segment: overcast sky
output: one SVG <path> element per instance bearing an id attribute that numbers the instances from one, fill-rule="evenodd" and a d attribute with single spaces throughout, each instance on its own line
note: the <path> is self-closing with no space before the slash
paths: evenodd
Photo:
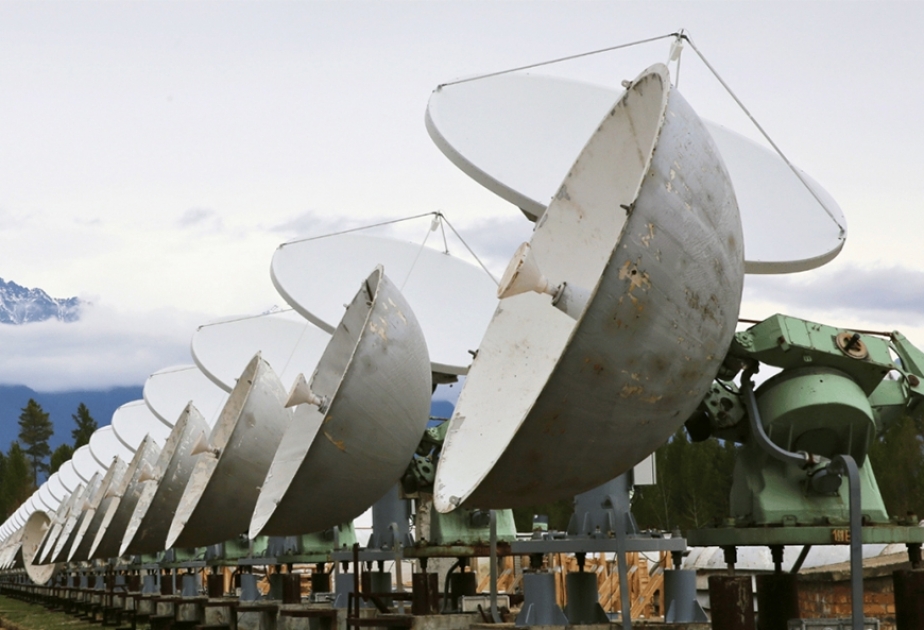
<path id="1" fill-rule="evenodd" d="M 94 304 L 80 323 L 0 327 L 0 381 L 46 390 L 138 384 L 161 367 L 190 361 L 188 345 L 194 327 L 218 317 L 259 312 L 284 303 L 270 283 L 269 266 L 275 247 L 288 239 L 440 209 L 495 269 L 503 264 L 531 228 L 517 209 L 483 189 L 451 164 L 432 143 L 422 122 L 428 97 L 436 85 L 457 77 L 498 70 L 684 30 L 789 157 L 818 181 L 838 201 L 848 221 L 848 241 L 840 257 L 823 269 L 791 276 L 747 278 L 742 317 L 759 318 L 780 311 L 845 327 L 901 330 L 924 347 L 921 201 L 924 197 L 924 91 L 918 87 L 924 48 L 924 3 L 910 2 L 492 2 L 3 2 L 0 14 L 0 277 L 62 297 L 79 296 Z M 616 86 L 653 63 L 666 60 L 670 43 L 665 41 L 549 67 L 541 72 Z M 754 130 L 689 49 L 683 57 L 680 89 L 699 114 L 754 137 Z M 417 241 L 427 228 L 420 221 L 395 232 Z"/>

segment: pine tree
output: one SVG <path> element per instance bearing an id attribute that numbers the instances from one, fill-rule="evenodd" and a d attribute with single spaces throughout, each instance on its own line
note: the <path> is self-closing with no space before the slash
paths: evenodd
<path id="1" fill-rule="evenodd" d="M 717 518 L 726 517 L 729 512 L 729 500 L 736 449 L 732 442 L 722 442 L 712 439 L 692 444 L 682 427 L 656 453 L 657 470 L 658 476 L 656 485 L 639 487 L 636 491 L 632 504 L 633 513 L 640 527 L 670 531 L 677 527 L 682 531 L 706 526 Z"/>
<path id="2" fill-rule="evenodd" d="M 6 506 L 6 512 L 3 516 L 4 520 L 19 508 L 31 495 L 35 489 L 30 471 L 30 466 L 28 458 L 18 442 L 13 442 L 5 459 L 4 466 L 4 473 L 0 480 L 0 499 Z"/>
<path id="3" fill-rule="evenodd" d="M 65 443 L 62 444 L 52 452 L 50 460 L 49 475 L 51 475 L 58 471 L 61 466 L 72 458 L 75 449 Z"/>
<path id="4" fill-rule="evenodd" d="M 891 425 L 871 446 L 868 457 L 875 475 L 886 509 L 891 516 L 904 517 L 911 513 L 924 518 L 924 442 L 921 430 L 910 417 L 905 417 Z"/>
<path id="5" fill-rule="evenodd" d="M 6 477 L 7 463 L 7 457 L 0 451 L 0 520 L 5 519 L 10 510 L 9 511 L 8 498 L 5 496 L 3 483 Z"/>
<path id="6" fill-rule="evenodd" d="M 74 450 L 89 443 L 90 437 L 98 428 L 98 424 L 92 417 L 88 409 L 85 404 L 81 402 L 78 407 L 76 414 L 72 414 L 72 418 L 76 424 L 76 428 L 71 432 L 74 440 Z"/>
<path id="7" fill-rule="evenodd" d="M 53 426 L 49 419 L 49 414 L 43 411 L 42 407 L 33 399 L 29 399 L 26 407 L 22 409 L 19 418 L 19 439 L 25 446 L 24 451 L 31 463 L 34 485 L 38 487 L 38 475 L 41 470 L 47 472 L 49 466 L 44 460 L 52 453 L 47 440 L 53 435 Z"/>

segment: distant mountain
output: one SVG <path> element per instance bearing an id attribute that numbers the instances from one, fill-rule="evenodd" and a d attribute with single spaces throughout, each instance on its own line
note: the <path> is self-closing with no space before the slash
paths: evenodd
<path id="1" fill-rule="evenodd" d="M 30 398 L 35 399 L 49 415 L 50 419 L 54 426 L 54 433 L 49 442 L 52 449 L 65 442 L 72 443 L 71 431 L 76 427 L 71 415 L 76 414 L 79 404 L 83 402 L 99 425 L 104 426 L 110 424 L 114 411 L 123 404 L 142 398 L 142 387 L 119 387 L 102 391 L 77 391 L 54 393 L 37 392 L 25 386 L 0 385 L 0 451 L 7 452 L 11 442 L 17 439 L 19 430 L 18 423 L 19 416 Z"/>
<path id="2" fill-rule="evenodd" d="M 23 324 L 55 319 L 65 322 L 73 322 L 78 320 L 82 303 L 78 297 L 65 298 L 52 298 L 44 290 L 37 288 L 32 289 L 21 286 L 11 281 L 5 281 L 0 277 L 0 324 Z"/>

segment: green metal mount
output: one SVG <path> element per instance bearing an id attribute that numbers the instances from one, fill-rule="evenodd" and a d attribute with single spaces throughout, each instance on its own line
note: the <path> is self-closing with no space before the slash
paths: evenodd
<path id="1" fill-rule="evenodd" d="M 488 512 L 479 510 L 465 509 L 457 509 L 447 513 L 440 513 L 433 509 L 430 513 L 430 537 L 425 544 L 445 546 L 461 545 L 474 546 L 488 546 L 490 541 L 490 526 Z M 516 529 L 512 509 L 496 510 L 497 540 L 501 542 L 513 542 L 516 538 Z"/>
<path id="2" fill-rule="evenodd" d="M 841 329 L 778 314 L 736 334 L 717 379 L 695 414 L 687 422 L 688 433 L 695 442 L 712 437 L 740 442 L 731 495 L 731 522 L 740 527 L 773 528 L 777 526 L 836 527 L 849 521 L 847 485 L 822 471 L 836 455 L 850 455 L 859 466 L 862 511 L 866 524 L 886 524 L 890 521 L 866 456 L 873 439 L 899 418 L 924 413 L 924 354 L 897 331 L 886 337 Z M 751 424 L 743 395 L 733 380 L 741 371 L 754 372 L 763 364 L 781 370 L 754 391 L 759 426 Z M 780 459 L 779 450 L 794 455 L 802 453 L 804 458 Z M 762 427 L 763 436 L 755 436 L 753 426 Z"/>

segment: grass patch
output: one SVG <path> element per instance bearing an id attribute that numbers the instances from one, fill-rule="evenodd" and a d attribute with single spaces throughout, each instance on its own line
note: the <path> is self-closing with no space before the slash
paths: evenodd
<path id="1" fill-rule="evenodd" d="M 50 612 L 40 605 L 36 604 L 31 604 L 4 596 L 0 596 L 0 628 L 11 630 L 77 630 L 95 625 L 60 612 Z"/>

